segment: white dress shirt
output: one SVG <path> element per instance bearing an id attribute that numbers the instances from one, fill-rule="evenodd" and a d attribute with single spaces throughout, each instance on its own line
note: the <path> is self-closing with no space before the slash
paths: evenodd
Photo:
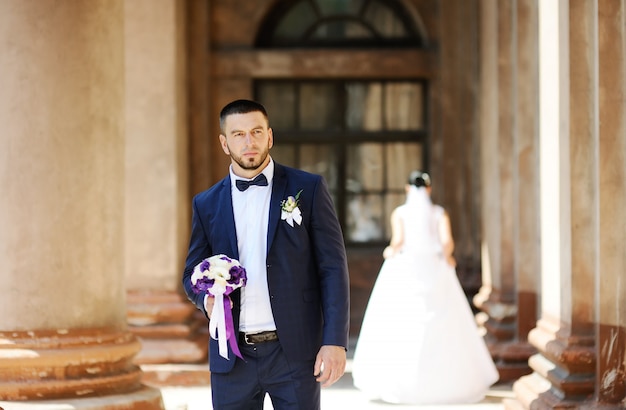
<path id="1" fill-rule="evenodd" d="M 239 256 L 239 261 L 246 270 L 247 276 L 247 282 L 245 287 L 241 288 L 241 306 L 239 330 L 248 333 L 253 333 L 276 329 L 271 307 L 267 279 L 266 259 L 267 253 L 267 237 L 270 203 L 274 170 L 274 162 L 270 158 L 270 162 L 262 172 L 267 177 L 268 186 L 251 185 L 244 191 L 239 191 L 235 184 L 236 179 L 244 179 L 235 175 L 230 166 L 231 188 L 234 217 L 235 221 Z"/>

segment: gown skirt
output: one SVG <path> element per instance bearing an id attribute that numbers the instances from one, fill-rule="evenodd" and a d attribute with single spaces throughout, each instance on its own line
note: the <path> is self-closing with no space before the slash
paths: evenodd
<path id="1" fill-rule="evenodd" d="M 414 254 L 401 253 L 384 261 L 368 302 L 353 360 L 352 371 L 354 385 L 372 400 L 380 400 L 391 403 L 418 404 L 451 404 L 474 403 L 483 399 L 492 384 L 499 379 L 498 373 L 484 341 L 478 330 L 474 316 L 456 275 L 456 271 L 438 254 L 430 253 Z"/>

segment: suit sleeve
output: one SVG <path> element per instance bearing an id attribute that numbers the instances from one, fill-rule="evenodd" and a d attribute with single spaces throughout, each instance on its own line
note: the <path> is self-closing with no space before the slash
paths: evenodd
<path id="1" fill-rule="evenodd" d="M 198 211 L 197 196 L 192 203 L 192 222 L 189 248 L 182 280 L 183 286 L 186 294 L 190 301 L 194 303 L 196 307 L 207 315 L 204 306 L 204 297 L 207 292 L 203 292 L 196 294 L 192 289 L 191 276 L 195 266 L 205 258 L 212 255 L 200 214 Z"/>
<path id="2" fill-rule="evenodd" d="M 325 179 L 321 178 L 315 188 L 311 211 L 311 235 L 314 253 L 316 259 L 321 291 L 321 297 L 324 323 L 323 330 L 322 344 L 348 347 L 349 319 L 349 277 L 345 247 L 341 229 Z"/>

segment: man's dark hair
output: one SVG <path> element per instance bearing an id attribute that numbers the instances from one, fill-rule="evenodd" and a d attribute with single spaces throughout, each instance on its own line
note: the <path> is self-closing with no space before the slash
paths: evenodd
<path id="1" fill-rule="evenodd" d="M 220 128 L 223 134 L 224 132 L 226 118 L 230 115 L 235 114 L 244 114 L 252 112 L 261 112 L 269 123 L 269 117 L 265 108 L 263 105 L 255 101 L 242 99 L 240 99 L 231 102 L 225 106 L 223 108 L 220 113 Z"/>

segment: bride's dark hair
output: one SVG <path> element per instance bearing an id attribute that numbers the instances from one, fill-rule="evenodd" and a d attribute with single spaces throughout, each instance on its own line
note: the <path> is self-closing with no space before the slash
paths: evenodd
<path id="1" fill-rule="evenodd" d="M 408 183 L 417 187 L 431 187 L 431 179 L 428 173 L 423 172 L 415 170 L 410 173 L 408 180 Z"/>

